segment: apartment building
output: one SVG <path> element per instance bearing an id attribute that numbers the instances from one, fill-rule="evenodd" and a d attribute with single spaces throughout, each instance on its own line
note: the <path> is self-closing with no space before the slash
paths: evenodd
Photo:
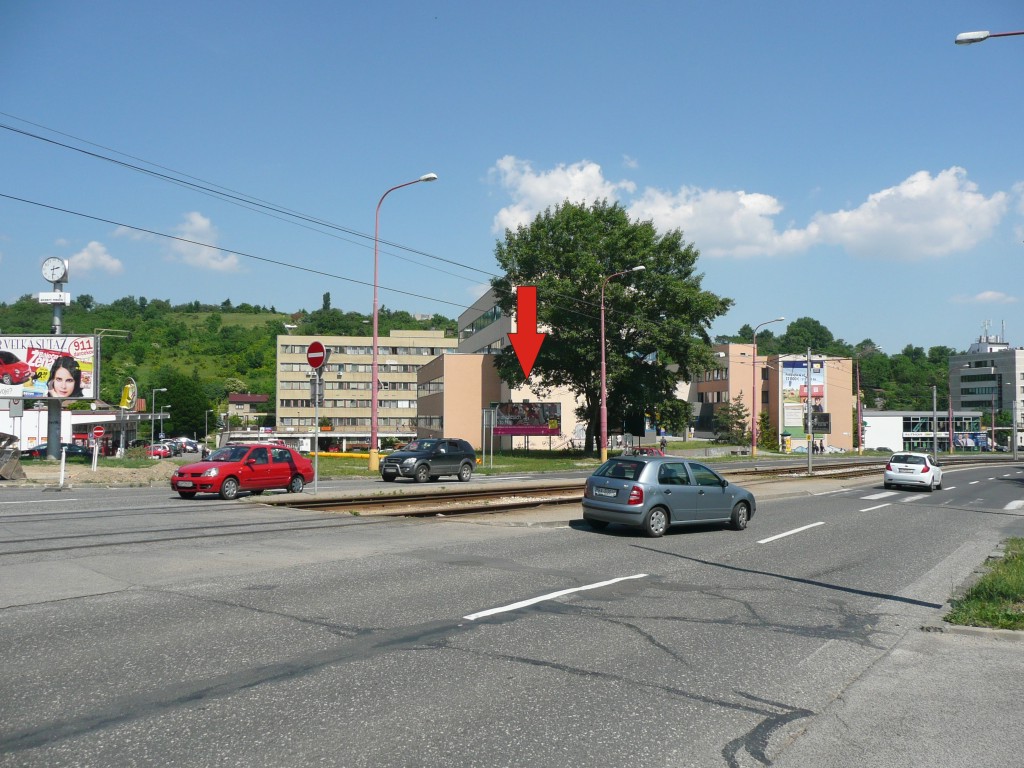
<path id="1" fill-rule="evenodd" d="M 372 362 L 372 336 L 289 336 L 277 337 L 277 433 L 281 436 L 309 434 L 315 431 L 335 439 L 344 447 L 356 446 L 367 447 L 370 437 Z M 455 350 L 459 341 L 440 330 L 392 330 L 389 335 L 378 337 L 378 438 L 382 441 L 392 439 L 404 442 L 416 437 L 418 387 L 417 375 L 421 367 L 440 355 Z M 306 358 L 307 349 L 312 341 L 320 341 L 330 355 L 324 369 L 324 403 L 319 409 L 319 424 L 314 424 L 316 414 L 310 392 L 311 369 Z"/>

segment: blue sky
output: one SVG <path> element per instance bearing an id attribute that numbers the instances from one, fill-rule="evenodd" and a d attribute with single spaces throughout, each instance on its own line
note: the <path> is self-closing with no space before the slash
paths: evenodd
<path id="1" fill-rule="evenodd" d="M 337 309 L 371 312 L 374 210 L 385 190 L 433 171 L 439 181 L 396 190 L 381 207 L 381 304 L 391 308 L 456 316 L 479 296 L 495 268 L 494 244 L 511 228 L 564 200 L 618 199 L 634 218 L 652 220 L 661 231 L 678 228 L 698 247 L 705 288 L 736 302 L 711 331 L 724 334 L 777 317 L 814 317 L 851 344 L 869 337 L 891 354 L 908 345 L 966 347 L 985 326 L 1024 346 L 1020 263 L 1024 252 L 1024 176 L 1020 74 L 1024 66 L 1024 35 L 955 47 L 957 32 L 1024 30 L 1024 9 L 1017 2 L 690 2 L 270 2 L 4 2 L 0 15 L 0 228 L 0 302 L 49 289 L 38 268 L 48 255 L 71 259 L 70 292 L 105 302 L 129 295 L 170 300 L 262 304 L 283 311 L 318 308 L 326 291 Z M 236 200 L 131 169 L 127 164 L 232 195 Z M 227 251 L 159 236 L 172 235 Z"/>

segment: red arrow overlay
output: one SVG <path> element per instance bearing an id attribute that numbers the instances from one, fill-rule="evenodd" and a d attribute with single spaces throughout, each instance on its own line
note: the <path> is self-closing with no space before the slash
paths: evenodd
<path id="1" fill-rule="evenodd" d="M 517 291 L 517 331 L 508 335 L 525 376 L 529 377 L 546 334 L 537 332 L 536 286 L 518 286 Z"/>

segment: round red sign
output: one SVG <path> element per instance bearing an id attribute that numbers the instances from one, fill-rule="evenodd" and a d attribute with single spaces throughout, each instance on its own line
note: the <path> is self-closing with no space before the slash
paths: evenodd
<path id="1" fill-rule="evenodd" d="M 307 360 L 310 366 L 315 369 L 319 369 L 323 364 L 325 360 L 325 349 L 323 344 L 318 341 L 314 341 L 309 344 L 307 351 Z"/>
<path id="2" fill-rule="evenodd" d="M 104 427 L 100 426 L 94 426 L 92 429 L 92 436 L 97 439 L 102 438 L 105 433 Z"/>

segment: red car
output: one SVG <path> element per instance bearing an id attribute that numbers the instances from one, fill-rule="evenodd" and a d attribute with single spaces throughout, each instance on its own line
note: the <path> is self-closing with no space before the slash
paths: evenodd
<path id="1" fill-rule="evenodd" d="M 4 350 L 0 352 L 0 380 L 5 385 L 20 384 L 26 381 L 30 378 L 32 373 L 30 367 L 9 351 Z"/>
<path id="2" fill-rule="evenodd" d="M 314 477 L 313 463 L 290 447 L 270 444 L 232 444 L 214 451 L 206 460 L 180 467 L 171 477 L 171 488 L 183 498 L 190 499 L 201 493 L 219 494 L 222 499 L 234 499 L 243 490 L 258 495 L 269 489 L 284 489 L 291 493 L 299 493 Z"/>
<path id="3" fill-rule="evenodd" d="M 637 447 L 632 450 L 632 455 L 639 456 L 667 456 L 661 449 L 654 447 Z"/>
<path id="4" fill-rule="evenodd" d="M 148 455 L 152 458 L 160 459 L 165 458 L 169 458 L 171 455 L 171 449 L 166 444 L 160 443 L 156 443 L 148 449 Z"/>

